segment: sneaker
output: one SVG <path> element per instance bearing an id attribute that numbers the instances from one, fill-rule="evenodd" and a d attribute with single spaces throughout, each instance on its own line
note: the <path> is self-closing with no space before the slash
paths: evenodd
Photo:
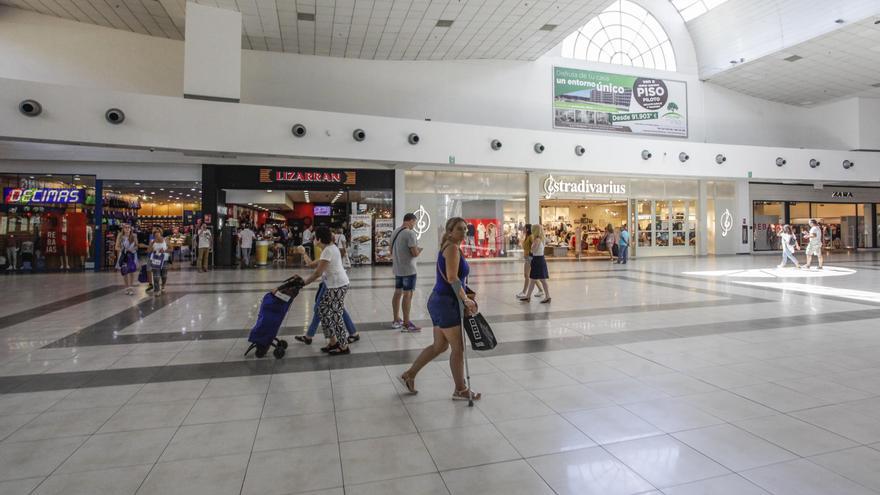
<path id="1" fill-rule="evenodd" d="M 521 292 L 521 293 L 516 294 L 515 298 L 520 299 L 524 297 L 525 297 L 525 293 Z"/>
<path id="2" fill-rule="evenodd" d="M 783 264 L 779 264 L 781 265 L 777 265 L 777 268 L 781 268 L 780 269 L 785 267 L 785 265 Z"/>
<path id="3" fill-rule="evenodd" d="M 413 323 L 411 321 L 402 326 L 401 331 L 401 332 L 414 333 L 421 332 L 421 328 L 417 326 Z"/>
<path id="4" fill-rule="evenodd" d="M 535 298 L 543 298 L 545 294 L 543 292 L 539 292 L 534 295 Z"/>
<path id="5" fill-rule="evenodd" d="M 399 329 L 403 328 L 403 321 L 401 320 L 396 320 L 392 322 L 391 327 L 393 329 Z"/>
<path id="6" fill-rule="evenodd" d="M 146 292 L 151 292 L 153 291 L 153 287 L 152 286 L 148 286 L 146 290 Z"/>

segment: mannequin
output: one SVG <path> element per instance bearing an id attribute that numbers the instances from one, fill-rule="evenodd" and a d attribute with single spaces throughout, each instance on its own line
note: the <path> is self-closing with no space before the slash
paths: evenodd
<path id="1" fill-rule="evenodd" d="M 18 248 L 16 245 L 16 240 L 14 234 L 9 234 L 7 237 L 7 247 L 6 249 L 8 265 L 7 270 L 11 271 L 17 269 L 17 256 Z"/>
<path id="2" fill-rule="evenodd" d="M 66 270 L 70 269 L 67 252 L 67 220 L 66 216 L 62 216 L 61 237 L 59 244 L 61 249 L 62 256 L 61 257 L 62 264 L 61 269 Z"/>

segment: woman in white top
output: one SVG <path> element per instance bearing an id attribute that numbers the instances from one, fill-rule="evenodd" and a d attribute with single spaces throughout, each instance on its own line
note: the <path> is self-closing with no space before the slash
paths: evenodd
<path id="1" fill-rule="evenodd" d="M 787 224 L 783 226 L 783 231 L 781 235 L 782 243 L 782 261 L 778 268 L 784 268 L 786 265 L 788 260 L 790 260 L 794 263 L 796 268 L 800 268 L 800 265 L 793 253 L 799 250 L 799 245 L 797 240 L 797 236 L 794 234 L 790 225 Z"/>
<path id="2" fill-rule="evenodd" d="M 168 247 L 160 228 L 157 227 L 153 229 L 153 239 L 150 243 L 148 251 L 150 257 L 149 262 L 152 273 L 152 284 L 153 294 L 156 295 L 163 292 L 167 281 L 167 269 L 166 262 L 168 259 Z M 153 260 L 161 260 L 161 263 Z"/>
<path id="3" fill-rule="evenodd" d="M 349 287 L 349 279 L 345 271 L 340 250 L 334 243 L 334 236 L 328 227 L 319 227 L 315 233 L 315 241 L 322 250 L 320 259 L 312 261 L 306 254 L 306 261 L 309 266 L 315 268 L 314 272 L 304 280 L 306 286 L 320 278 L 326 287 L 326 291 L 319 304 L 318 310 L 324 335 L 329 339 L 329 345 L 324 350 L 330 355 L 350 354 L 350 350 L 348 345 L 347 332 L 343 319 L 344 303 L 345 295 Z"/>
<path id="4" fill-rule="evenodd" d="M 547 283 L 549 276 L 546 260 L 544 255 L 545 241 L 545 237 L 542 225 L 537 224 L 532 226 L 531 259 L 529 278 L 530 279 L 527 291 L 524 296 L 518 299 L 522 301 L 529 301 L 533 290 L 538 282 L 542 286 L 544 293 L 544 298 L 540 303 L 547 303 L 551 302 L 549 287 Z"/>

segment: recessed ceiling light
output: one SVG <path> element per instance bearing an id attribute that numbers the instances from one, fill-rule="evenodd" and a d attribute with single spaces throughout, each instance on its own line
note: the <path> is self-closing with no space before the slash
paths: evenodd
<path id="1" fill-rule="evenodd" d="M 783 59 L 784 60 L 790 62 L 794 62 L 802 59 L 804 57 L 797 55 L 792 55 Z"/>
<path id="2" fill-rule="evenodd" d="M 138 192 L 144 193 L 142 192 L 144 192 L 146 191 L 142 189 Z"/>
<path id="3" fill-rule="evenodd" d="M 555 24 L 545 24 L 538 30 L 543 31 L 552 31 L 559 26 Z"/>
<path id="4" fill-rule="evenodd" d="M 302 21 L 310 21 L 314 22 L 315 20 L 315 14 L 313 13 L 309 13 L 297 12 L 297 20 Z"/>
<path id="5" fill-rule="evenodd" d="M 34 179 L 36 177 L 32 176 L 29 176 L 30 179 Z"/>
<path id="6" fill-rule="evenodd" d="M 436 21 L 435 27 L 451 27 L 454 22 L 454 20 L 441 20 L 443 19 Z"/>
<path id="7" fill-rule="evenodd" d="M 271 193 L 274 191 L 270 189 L 267 189 L 266 191 L 267 193 Z"/>
<path id="8" fill-rule="evenodd" d="M 195 188 L 191 188 L 191 191 L 196 191 L 196 189 Z"/>
<path id="9" fill-rule="evenodd" d="M 156 194 L 154 191 L 149 194 L 154 195 Z"/>
<path id="10" fill-rule="evenodd" d="M 164 191 L 165 189 L 164 188 L 160 188 L 160 191 Z"/>
<path id="11" fill-rule="evenodd" d="M 139 186 L 140 184 L 140 182 L 135 182 L 134 184 Z"/>

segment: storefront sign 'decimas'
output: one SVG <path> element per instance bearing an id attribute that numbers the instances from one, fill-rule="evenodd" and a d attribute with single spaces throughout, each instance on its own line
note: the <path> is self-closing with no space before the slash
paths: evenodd
<path id="1" fill-rule="evenodd" d="M 5 204 L 59 204 L 84 203 L 86 195 L 85 190 L 72 188 L 68 189 L 64 188 L 5 188 L 4 192 Z"/>
<path id="2" fill-rule="evenodd" d="M 356 173 L 352 171 L 346 171 L 342 172 L 334 171 L 322 171 L 287 169 L 268 169 L 264 168 L 260 170 L 260 175 L 259 179 L 261 183 L 292 183 L 315 184 L 325 184 L 356 185 Z"/>

